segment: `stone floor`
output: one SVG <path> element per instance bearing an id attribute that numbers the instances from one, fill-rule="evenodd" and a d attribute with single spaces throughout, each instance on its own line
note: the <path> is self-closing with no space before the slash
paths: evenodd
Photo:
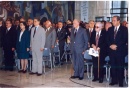
<path id="1" fill-rule="evenodd" d="M 10 72 L 12 71 L 2 71 L 1 69 L 0 74 L 0 87 L 4 87 L 5 86 L 6 88 L 10 86 L 11 87 L 39 87 L 78 87 L 76 88 L 83 87 L 103 87 L 101 88 L 108 87 L 118 87 L 118 85 L 113 86 L 109 86 L 109 83 L 105 80 L 103 83 L 93 82 L 89 79 L 87 77 L 85 72 L 85 76 L 83 80 L 73 79 L 71 80 L 69 79 L 71 75 L 70 74 L 70 64 L 64 64 L 63 66 L 54 68 L 53 71 L 50 71 L 50 69 L 45 70 L 47 71 L 47 72 L 41 76 L 33 75 L 29 75 L 28 73 L 24 74 L 23 73 L 19 73 L 16 71 Z M 126 87 L 128 86 L 126 85 L 125 85 Z"/>

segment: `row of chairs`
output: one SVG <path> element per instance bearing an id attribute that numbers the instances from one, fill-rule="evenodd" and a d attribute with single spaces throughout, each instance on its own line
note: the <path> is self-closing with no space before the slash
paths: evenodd
<path id="1" fill-rule="evenodd" d="M 86 65 L 87 69 L 87 77 L 90 79 L 94 78 L 93 77 L 93 63 L 91 62 L 87 62 L 93 59 L 92 58 L 88 53 L 88 50 L 86 50 L 84 55 L 84 59 L 88 60 L 86 61 L 85 61 L 84 65 Z M 106 64 L 103 66 L 106 70 L 106 79 L 109 83 L 110 79 L 110 71 L 111 67 L 109 63 L 110 59 L 109 56 L 106 56 L 105 60 Z M 125 64 L 127 64 L 124 68 L 125 73 L 124 78 L 125 76 L 125 83 L 128 84 L 128 73 L 127 75 L 128 69 L 128 54 L 125 58 Z M 90 69 L 90 74 L 89 71 L 89 67 Z"/>

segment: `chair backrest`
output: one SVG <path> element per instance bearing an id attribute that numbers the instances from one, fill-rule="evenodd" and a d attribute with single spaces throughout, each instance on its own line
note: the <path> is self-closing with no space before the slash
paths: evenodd
<path id="1" fill-rule="evenodd" d="M 84 54 L 84 59 L 88 59 L 91 60 L 92 58 L 92 56 L 88 54 L 88 50 L 86 50 Z"/>
<path id="2" fill-rule="evenodd" d="M 70 44 L 69 44 L 65 42 L 64 49 L 64 51 L 68 51 L 72 49 L 70 49 Z"/>
<path id="3" fill-rule="evenodd" d="M 43 57 L 49 57 L 50 53 L 50 50 L 48 48 L 44 48 L 43 55 Z"/>
<path id="4" fill-rule="evenodd" d="M 59 51 L 59 46 L 60 45 L 56 44 L 53 50 L 53 53 L 58 53 Z"/>
<path id="5" fill-rule="evenodd" d="M 128 63 L 128 54 L 125 58 L 125 63 Z"/>
<path id="6" fill-rule="evenodd" d="M 106 56 L 105 59 L 105 61 L 109 62 L 110 60 L 109 56 Z"/>

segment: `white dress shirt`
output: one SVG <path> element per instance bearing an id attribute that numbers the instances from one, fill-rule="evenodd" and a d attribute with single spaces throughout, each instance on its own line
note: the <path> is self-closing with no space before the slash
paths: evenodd
<path id="1" fill-rule="evenodd" d="M 21 42 L 21 38 L 23 34 L 24 31 L 21 31 L 20 33 L 19 42 Z"/>

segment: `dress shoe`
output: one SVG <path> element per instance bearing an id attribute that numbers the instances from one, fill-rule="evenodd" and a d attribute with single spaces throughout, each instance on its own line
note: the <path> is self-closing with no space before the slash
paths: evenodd
<path id="1" fill-rule="evenodd" d="M 94 82 L 99 80 L 94 78 L 92 81 Z"/>
<path id="2" fill-rule="evenodd" d="M 118 83 L 110 82 L 112 83 L 108 84 L 112 86 L 117 84 Z"/>
<path id="3" fill-rule="evenodd" d="M 43 74 L 37 73 L 37 76 L 41 76 Z"/>
<path id="4" fill-rule="evenodd" d="M 20 73 L 24 71 L 22 70 L 17 71 Z"/>
<path id="5" fill-rule="evenodd" d="M 103 83 L 103 79 L 99 79 L 99 83 Z"/>
<path id="6" fill-rule="evenodd" d="M 79 76 L 71 76 L 71 79 L 79 78 Z"/>
<path id="7" fill-rule="evenodd" d="M 83 80 L 83 77 L 79 77 L 79 80 Z"/>
<path id="8" fill-rule="evenodd" d="M 32 72 L 28 74 L 33 75 L 38 73 L 36 72 L 37 73 Z"/>
<path id="9" fill-rule="evenodd" d="M 84 73 L 87 73 L 87 70 L 85 70 Z"/>

